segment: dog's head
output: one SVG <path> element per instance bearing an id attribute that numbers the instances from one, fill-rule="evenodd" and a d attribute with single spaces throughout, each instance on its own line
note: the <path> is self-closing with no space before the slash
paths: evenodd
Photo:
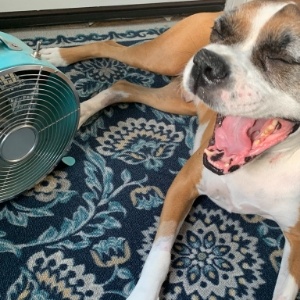
<path id="1" fill-rule="evenodd" d="M 300 10 L 297 2 L 293 1 L 258 0 L 247 3 L 236 9 L 226 13 L 216 20 L 211 32 L 211 43 L 196 54 L 187 65 L 184 74 L 184 87 L 187 92 L 193 95 L 196 101 L 203 101 L 218 114 L 214 135 L 205 153 L 204 161 L 206 166 L 217 174 L 224 174 L 232 172 L 273 146 L 284 140 L 298 129 L 300 122 Z"/>

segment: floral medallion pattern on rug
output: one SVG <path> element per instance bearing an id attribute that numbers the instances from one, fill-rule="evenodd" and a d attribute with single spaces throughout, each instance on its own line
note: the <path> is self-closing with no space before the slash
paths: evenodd
<path id="1" fill-rule="evenodd" d="M 78 131 L 68 155 L 75 157 L 76 163 L 72 167 L 59 163 L 54 170 L 33 188 L 12 200 L 0 205 L 0 243 L 1 279 L 0 298 L 9 300 L 24 299 L 82 299 L 125 300 L 136 283 L 155 234 L 164 197 L 170 184 L 191 153 L 197 122 L 196 117 L 170 115 L 139 104 L 122 104 L 106 108 L 89 119 Z M 170 271 L 161 291 L 161 299 L 166 300 L 228 299 L 263 300 L 271 299 L 276 279 L 284 242 L 282 234 L 275 223 L 255 216 L 243 216 L 227 213 L 215 205 L 203 195 L 196 201 L 179 234 L 173 249 Z M 77 63 L 60 69 L 73 81 L 82 102 L 109 86 L 119 79 L 123 79 L 146 86 L 161 87 L 169 82 L 170 78 L 133 68 L 117 61 L 105 59 L 94 59 Z M 166 28 L 135 31 L 114 32 L 66 37 L 60 34 L 56 38 L 30 37 L 24 41 L 34 47 L 39 39 L 45 47 L 77 44 L 115 38 L 126 46 L 153 38 L 163 32 Z"/>

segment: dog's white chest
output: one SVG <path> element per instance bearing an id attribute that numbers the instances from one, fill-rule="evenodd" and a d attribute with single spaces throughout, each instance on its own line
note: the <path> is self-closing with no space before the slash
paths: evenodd
<path id="1" fill-rule="evenodd" d="M 239 170 L 229 174 L 219 176 L 204 168 L 202 179 L 198 187 L 200 194 L 205 194 L 211 198 L 216 204 L 230 212 L 246 214 L 258 214 L 268 218 L 275 219 L 280 225 L 288 227 L 293 225 L 299 219 L 300 193 L 299 183 L 300 177 L 300 172 L 295 169 L 300 169 L 300 162 L 298 168 L 294 165 L 297 160 L 290 160 L 286 161 L 284 157 L 275 161 L 272 160 L 273 156 L 268 158 L 253 162 Z"/>

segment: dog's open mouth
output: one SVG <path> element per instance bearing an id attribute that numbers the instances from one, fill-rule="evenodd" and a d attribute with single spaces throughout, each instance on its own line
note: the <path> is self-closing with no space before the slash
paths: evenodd
<path id="1" fill-rule="evenodd" d="M 213 172 L 219 175 L 230 173 L 238 169 L 271 147 L 283 141 L 292 133 L 298 129 L 299 125 L 300 124 L 282 119 L 254 119 L 242 117 L 223 116 L 218 115 L 213 135 L 204 153 L 204 165 Z"/>

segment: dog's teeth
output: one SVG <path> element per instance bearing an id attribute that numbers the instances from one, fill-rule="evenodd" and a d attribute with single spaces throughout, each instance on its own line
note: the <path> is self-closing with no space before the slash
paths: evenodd
<path id="1" fill-rule="evenodd" d="M 263 132 L 267 134 L 268 134 L 274 131 L 275 127 L 273 125 L 269 125 L 265 131 Z"/>
<path id="2" fill-rule="evenodd" d="M 260 139 L 258 139 L 253 142 L 253 146 L 258 146 L 260 143 L 261 142 Z"/>
<path id="3" fill-rule="evenodd" d="M 278 120 L 274 119 L 276 120 L 273 120 L 271 124 L 267 127 L 261 135 L 261 137 L 264 137 L 269 135 L 274 132 L 275 129 L 278 123 Z"/>

